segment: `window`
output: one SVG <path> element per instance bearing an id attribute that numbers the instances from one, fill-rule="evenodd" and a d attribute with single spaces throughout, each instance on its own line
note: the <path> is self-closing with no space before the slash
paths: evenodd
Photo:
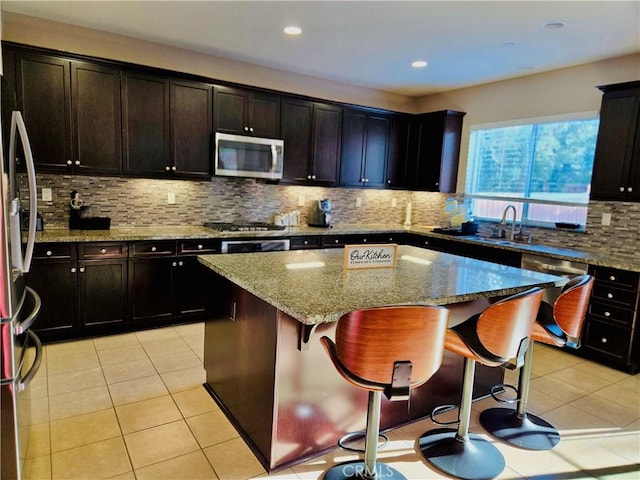
<path id="1" fill-rule="evenodd" d="M 591 114 L 586 118 L 558 118 L 524 122 L 508 125 L 472 127 L 469 145 L 468 164 L 465 191 L 466 197 L 471 199 L 471 205 L 475 217 L 489 219 L 500 219 L 506 206 L 511 203 L 515 206 L 523 222 L 534 225 L 551 226 L 558 222 L 573 223 L 584 226 L 586 221 L 593 162 L 599 121 L 595 114 Z"/>

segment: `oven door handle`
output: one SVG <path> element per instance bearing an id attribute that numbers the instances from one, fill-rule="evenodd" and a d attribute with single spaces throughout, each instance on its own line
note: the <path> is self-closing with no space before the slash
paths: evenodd
<path id="1" fill-rule="evenodd" d="M 42 359 L 43 353 L 43 347 L 41 342 L 38 336 L 31 330 L 27 330 L 25 333 L 29 336 L 30 339 L 33 343 L 36 351 L 35 356 L 33 363 L 26 374 L 23 376 L 21 376 L 17 383 L 17 391 L 19 392 L 24 391 L 33 379 L 37 373 L 40 367 Z"/>
<path id="2" fill-rule="evenodd" d="M 41 300 L 38 294 L 30 287 L 26 286 L 25 291 L 26 294 L 32 297 L 34 304 L 32 312 L 22 321 L 17 324 L 15 328 L 15 333 L 19 335 L 26 332 L 32 325 L 39 315 L 42 305 Z"/>

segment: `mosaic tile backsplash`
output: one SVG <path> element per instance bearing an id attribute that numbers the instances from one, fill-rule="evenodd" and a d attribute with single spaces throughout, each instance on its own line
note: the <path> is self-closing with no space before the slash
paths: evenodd
<path id="1" fill-rule="evenodd" d="M 39 210 L 43 217 L 45 228 L 68 227 L 71 191 L 78 190 L 93 216 L 111 217 L 111 227 L 173 225 L 198 225 L 208 221 L 273 221 L 274 215 L 299 210 L 303 225 L 314 200 L 326 198 L 331 199 L 333 223 L 368 224 L 374 223 L 403 224 L 408 201 L 412 204 L 411 223 L 418 225 L 445 225 L 445 220 L 441 212 L 442 203 L 450 194 L 396 190 L 379 190 L 293 186 L 270 184 L 261 180 L 214 177 L 209 181 L 163 180 L 38 174 L 37 179 L 40 194 L 42 188 L 52 188 L 53 194 L 51 203 L 39 200 Z M 640 203 L 590 202 L 586 232 L 579 232 L 525 227 L 533 234 L 534 242 L 553 246 L 632 254 L 640 253 Z M 612 213 L 612 226 L 601 226 L 602 213 Z M 480 233 L 487 233 L 493 224 L 481 223 Z M 175 193 L 175 204 L 167 204 L 168 193 Z M 21 191 L 26 191 L 26 179 L 21 175 Z M 305 206 L 298 206 L 300 200 Z M 358 198 L 361 204 L 356 206 Z"/>

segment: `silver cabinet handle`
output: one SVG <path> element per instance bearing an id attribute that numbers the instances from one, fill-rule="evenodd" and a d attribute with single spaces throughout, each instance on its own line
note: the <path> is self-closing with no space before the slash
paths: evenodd
<path id="1" fill-rule="evenodd" d="M 307 175 L 307 179 L 310 180 L 311 179 L 311 175 Z"/>
<path id="2" fill-rule="evenodd" d="M 73 163 L 71 160 L 67 160 L 67 165 L 71 166 Z"/>
<path id="3" fill-rule="evenodd" d="M 316 175 L 314 173 L 311 178 L 314 180 L 316 179 Z"/>
<path id="4" fill-rule="evenodd" d="M 232 302 L 231 307 L 230 315 L 229 319 L 235 322 L 236 320 L 237 306 L 236 302 Z"/>
<path id="5" fill-rule="evenodd" d="M 198 251 L 199 250 L 203 249 L 203 245 L 202 244 L 198 244 L 197 247 Z"/>
<path id="6" fill-rule="evenodd" d="M 170 171 L 170 166 L 166 166 L 165 169 L 167 172 Z"/>
<path id="7" fill-rule="evenodd" d="M 171 167 L 171 169 L 174 173 L 177 169 L 175 165 Z"/>
<path id="8" fill-rule="evenodd" d="M 179 261 L 178 264 L 179 266 L 183 266 L 184 264 L 184 262 L 183 261 Z"/>
<path id="9" fill-rule="evenodd" d="M 633 188 L 632 187 L 628 187 L 627 190 L 628 192 L 632 192 L 633 190 Z"/>
<path id="10" fill-rule="evenodd" d="M 157 247 L 153 246 L 152 245 L 151 250 L 152 252 L 156 252 L 157 251 Z"/>
<path id="11" fill-rule="evenodd" d="M 74 267 L 70 269 L 71 273 L 76 273 L 77 271 L 78 270 Z"/>
<path id="12" fill-rule="evenodd" d="M 304 245 L 308 245 L 308 241 L 306 239 L 304 242 Z"/>
<path id="13" fill-rule="evenodd" d="M 177 266 L 177 262 L 173 261 L 175 262 L 172 262 L 172 266 L 175 267 Z"/>
<path id="14" fill-rule="evenodd" d="M 609 278 L 610 281 L 615 281 L 616 279 L 617 278 L 613 275 L 612 274 Z"/>
<path id="15" fill-rule="evenodd" d="M 613 294 L 612 293 L 608 293 L 607 296 L 607 298 L 611 299 L 613 298 Z"/>
<path id="16" fill-rule="evenodd" d="M 85 271 L 85 267 L 80 267 L 79 271 L 81 272 L 79 273 L 84 273 Z"/>
<path id="17" fill-rule="evenodd" d="M 250 132 L 253 132 L 254 130 L 253 126 L 252 128 L 251 126 L 249 129 Z"/>
<path id="18" fill-rule="evenodd" d="M 50 250 L 49 249 L 46 253 L 47 256 L 52 256 L 53 252 Z"/>
<path id="19" fill-rule="evenodd" d="M 604 337 L 601 339 L 601 343 L 606 344 L 608 340 L 606 337 Z"/>
<path id="20" fill-rule="evenodd" d="M 103 247 L 100 251 L 101 254 L 106 254 L 107 252 L 108 251 L 104 248 Z"/>
<path id="21" fill-rule="evenodd" d="M 79 166 L 80 165 L 80 161 L 78 160 L 76 160 L 75 163 L 76 166 Z"/>
<path id="22" fill-rule="evenodd" d="M 609 311 L 605 311 L 604 314 L 605 317 L 610 317 L 611 313 Z"/>
<path id="23" fill-rule="evenodd" d="M 363 243 L 366 243 L 367 242 L 367 238 L 364 238 L 363 241 Z"/>
<path id="24" fill-rule="evenodd" d="M 339 244 L 339 240 L 337 238 L 334 242 L 337 244 L 338 242 Z"/>

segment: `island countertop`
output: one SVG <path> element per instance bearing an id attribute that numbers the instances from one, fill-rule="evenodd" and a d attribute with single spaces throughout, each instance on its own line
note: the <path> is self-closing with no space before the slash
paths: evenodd
<path id="1" fill-rule="evenodd" d="M 535 286 L 545 288 L 565 284 L 564 278 L 410 246 L 398 246 L 398 265 L 394 268 L 383 268 L 344 270 L 343 249 L 306 250 L 218 255 L 203 255 L 198 257 L 202 264 L 302 323 L 308 325 L 337 321 L 342 315 L 352 310 L 390 305 L 446 305 L 484 298 L 514 294 Z M 309 268 L 290 268 L 292 264 L 308 264 L 319 261 L 323 266 Z"/>

